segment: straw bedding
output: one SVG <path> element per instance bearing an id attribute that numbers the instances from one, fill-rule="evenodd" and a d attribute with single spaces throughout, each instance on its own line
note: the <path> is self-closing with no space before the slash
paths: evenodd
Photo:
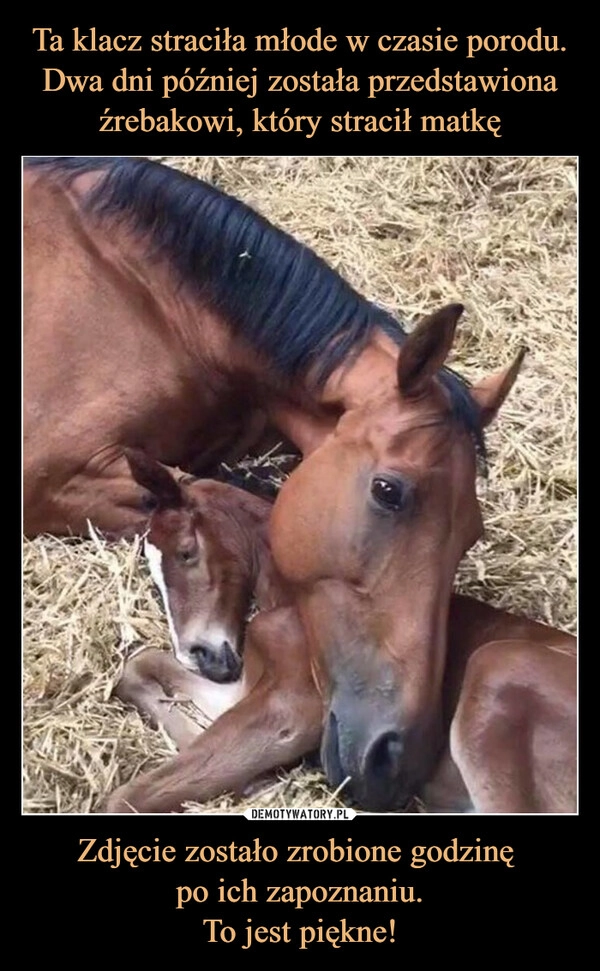
<path id="1" fill-rule="evenodd" d="M 443 303 L 458 301 L 467 305 L 450 363 L 472 381 L 509 363 L 523 343 L 530 349 L 522 373 L 488 436 L 490 477 L 479 484 L 486 534 L 461 564 L 456 588 L 494 604 L 573 632 L 576 619 L 576 161 L 560 157 L 324 157 L 170 157 L 157 160 L 212 182 L 245 201 L 319 252 L 362 293 L 410 323 Z M 93 813 L 107 793 L 137 772 L 152 768 L 174 752 L 171 742 L 110 695 L 128 653 L 143 645 L 168 646 L 167 625 L 136 541 L 109 546 L 96 535 L 87 540 L 40 538 L 24 544 L 24 812 L 29 813 Z M 317 769 L 303 767 L 280 773 L 266 789 L 249 797 L 247 805 L 291 806 L 329 805 L 337 801 Z M 241 811 L 245 806 L 226 796 L 205 806 L 191 805 L 187 812 Z"/>

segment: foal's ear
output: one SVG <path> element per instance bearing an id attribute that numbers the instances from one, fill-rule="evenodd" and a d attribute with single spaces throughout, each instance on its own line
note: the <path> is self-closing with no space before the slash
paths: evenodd
<path id="1" fill-rule="evenodd" d="M 434 375 L 443 365 L 452 345 L 456 326 L 464 308 L 461 304 L 450 304 L 423 319 L 409 335 L 401 346 L 398 364 L 398 384 L 401 394 L 405 397 L 418 397 L 425 392 Z"/>
<path id="2" fill-rule="evenodd" d="M 514 361 L 508 368 L 483 379 L 469 391 L 481 409 L 481 419 L 483 427 L 487 426 L 495 417 L 513 385 L 520 370 L 527 348 L 522 347 Z"/>
<path id="3" fill-rule="evenodd" d="M 124 448 L 124 453 L 135 481 L 149 491 L 157 499 L 157 508 L 180 508 L 184 503 L 184 497 L 180 486 L 168 469 L 139 449 Z"/>

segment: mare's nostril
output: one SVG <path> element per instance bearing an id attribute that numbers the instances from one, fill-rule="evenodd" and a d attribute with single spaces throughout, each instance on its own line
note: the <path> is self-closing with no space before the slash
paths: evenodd
<path id="1" fill-rule="evenodd" d="M 365 775 L 378 779 L 385 778 L 392 780 L 397 777 L 404 751 L 404 742 L 398 733 L 391 731 L 382 735 L 371 747 L 366 754 L 365 763 Z"/>

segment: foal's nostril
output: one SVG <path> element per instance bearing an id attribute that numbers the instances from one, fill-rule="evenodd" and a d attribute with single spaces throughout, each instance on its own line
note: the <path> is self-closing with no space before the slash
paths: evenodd
<path id="1" fill-rule="evenodd" d="M 194 659 L 199 666 L 207 662 L 211 658 L 213 649 L 209 646 L 201 643 L 190 645 L 189 652 L 194 658 Z"/>
<path id="2" fill-rule="evenodd" d="M 404 742 L 398 733 L 391 731 L 385 733 L 376 740 L 366 753 L 365 760 L 365 776 L 380 780 L 386 779 L 392 781 L 397 777 L 404 752 Z"/>
<path id="3" fill-rule="evenodd" d="M 215 649 L 209 644 L 192 644 L 189 650 L 195 662 L 202 671 L 205 666 L 213 663 Z"/>
<path id="4" fill-rule="evenodd" d="M 200 674 L 217 683 L 226 683 L 238 680 L 242 670 L 242 661 L 232 648 L 228 641 L 223 641 L 218 648 L 207 642 L 198 642 L 191 645 L 188 650 L 198 668 Z"/>

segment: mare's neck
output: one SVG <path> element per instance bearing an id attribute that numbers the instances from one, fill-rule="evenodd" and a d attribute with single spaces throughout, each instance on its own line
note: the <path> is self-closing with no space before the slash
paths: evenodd
<path id="1" fill-rule="evenodd" d="M 361 407 L 367 402 L 372 402 L 379 398 L 397 394 L 397 370 L 399 347 L 382 331 L 376 330 L 369 343 L 348 364 L 338 367 L 328 379 L 323 390 L 322 401 L 324 406 L 335 406 L 344 412 Z"/>
<path id="2" fill-rule="evenodd" d="M 275 426 L 306 456 L 321 444 L 326 437 L 333 432 L 340 418 L 345 412 L 394 393 L 397 385 L 398 346 L 381 331 L 376 331 L 367 345 L 351 360 L 335 369 L 320 390 L 310 396 L 310 374 L 305 388 L 301 388 L 296 398 L 276 398 L 270 410 L 270 418 Z"/>

